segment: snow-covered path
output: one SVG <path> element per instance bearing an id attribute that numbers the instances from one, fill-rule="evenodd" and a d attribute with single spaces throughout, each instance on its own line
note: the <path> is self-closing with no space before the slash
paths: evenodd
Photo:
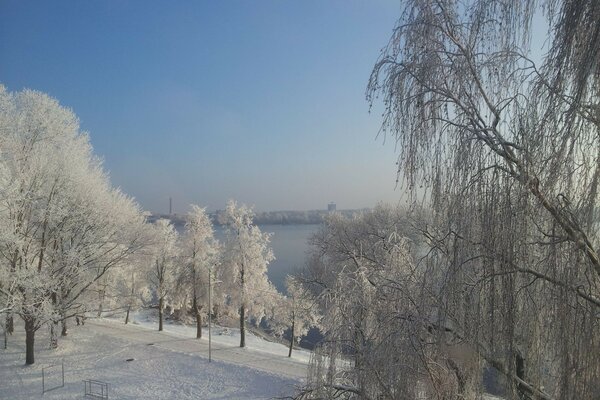
<path id="1" fill-rule="evenodd" d="M 153 344 L 155 347 L 171 351 L 208 358 L 208 342 L 206 338 L 198 339 L 181 336 L 169 331 L 160 332 L 135 325 L 125 325 L 120 322 L 104 320 L 89 320 L 85 323 L 94 327 L 94 332 L 120 338 L 135 343 Z M 216 337 L 212 342 L 212 359 L 263 371 L 296 380 L 303 380 L 307 373 L 307 364 L 287 357 L 283 355 L 277 355 L 262 351 L 248 348 L 243 349 L 235 345 L 222 344 Z"/>
<path id="2" fill-rule="evenodd" d="M 38 399 L 51 400 L 83 399 L 83 379 L 95 379 L 110 383 L 110 399 L 179 399 L 183 400 L 202 399 L 268 399 L 292 394 L 306 372 L 306 364 L 281 355 L 249 349 L 234 348 L 231 344 L 215 343 L 213 362 L 209 363 L 207 357 L 207 341 L 189 338 L 174 332 L 158 332 L 143 326 L 126 326 L 121 322 L 106 320 L 87 320 L 85 326 L 72 326 L 68 337 L 60 339 L 60 347 L 55 350 L 47 350 L 48 339 L 46 329 L 41 329 L 36 336 L 36 364 L 24 367 L 24 334 L 22 324 L 18 319 L 15 335 L 9 337 L 9 346 L 7 350 L 0 349 L 0 399 Z M 42 368 L 63 362 L 65 369 L 65 386 L 42 394 Z M 54 386 L 60 382 L 60 368 L 54 368 L 46 374 L 46 385 Z M 223 337 L 223 341 L 232 341 L 234 337 Z M 257 346 L 264 346 L 268 349 L 269 345 L 258 343 Z"/>

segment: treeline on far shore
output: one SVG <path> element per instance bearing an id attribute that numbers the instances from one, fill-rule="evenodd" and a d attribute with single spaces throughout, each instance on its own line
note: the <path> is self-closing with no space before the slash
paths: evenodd
<path id="1" fill-rule="evenodd" d="M 257 225 L 285 225 L 308 224 L 318 224 L 322 223 L 326 215 L 330 215 L 331 211 L 325 210 L 309 210 L 307 211 L 277 211 L 257 212 L 253 222 Z M 176 226 L 183 226 L 186 222 L 186 214 L 164 214 L 152 213 L 148 218 L 148 222 L 153 222 L 159 219 L 168 219 Z M 214 225 L 221 225 L 223 210 L 219 210 L 209 213 L 210 218 Z M 366 208 L 364 209 L 340 210 L 334 211 L 346 217 L 351 217 L 356 214 L 369 210 Z"/>

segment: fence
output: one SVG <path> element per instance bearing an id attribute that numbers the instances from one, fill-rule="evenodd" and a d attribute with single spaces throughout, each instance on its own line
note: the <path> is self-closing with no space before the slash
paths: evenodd
<path id="1" fill-rule="evenodd" d="M 96 380 L 84 380 L 85 390 L 84 388 L 85 393 L 85 397 L 90 397 L 100 399 L 108 399 L 109 391 L 109 385 L 108 383 Z"/>
<path id="2" fill-rule="evenodd" d="M 49 391 L 60 388 L 64 387 L 64 359 L 60 365 L 56 364 L 49 365 L 42 368 L 42 392 L 43 394 Z M 50 373 L 56 370 L 59 366 L 61 369 L 61 379 L 60 384 L 56 383 L 51 383 L 55 380 L 49 379 L 53 374 Z"/>

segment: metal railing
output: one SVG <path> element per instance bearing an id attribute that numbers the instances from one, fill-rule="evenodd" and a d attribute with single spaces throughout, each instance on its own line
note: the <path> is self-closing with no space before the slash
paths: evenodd
<path id="1" fill-rule="evenodd" d="M 84 380 L 84 393 L 85 397 L 90 397 L 100 399 L 108 399 L 109 393 L 109 384 L 105 382 L 96 380 Z"/>
<path id="2" fill-rule="evenodd" d="M 64 377 L 64 360 L 59 364 L 54 364 L 48 365 L 42 368 L 42 394 L 43 394 L 52 390 L 64 387 L 65 380 Z M 46 376 L 50 370 L 55 369 L 60 366 L 61 368 L 61 384 L 47 387 Z"/>

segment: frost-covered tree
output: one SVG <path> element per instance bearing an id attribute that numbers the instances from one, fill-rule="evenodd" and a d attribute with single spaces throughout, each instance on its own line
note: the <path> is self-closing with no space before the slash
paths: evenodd
<path id="1" fill-rule="evenodd" d="M 237 310 L 239 314 L 240 330 L 240 347 L 245 347 L 245 324 L 248 317 L 259 323 L 266 314 L 266 305 L 277 296 L 277 291 L 269 281 L 267 275 L 268 263 L 274 259 L 273 253 L 269 245 L 270 235 L 262 232 L 257 226 L 252 223 L 253 213 L 251 209 L 243 204 L 239 206 L 233 201 L 229 201 L 222 217 L 222 222 L 225 226 L 227 237 L 224 248 L 222 279 L 229 306 Z"/>
<path id="2" fill-rule="evenodd" d="M 427 314 L 430 295 L 422 290 L 420 283 L 427 271 L 417 268 L 418 242 L 412 239 L 411 227 L 405 211 L 400 208 L 378 205 L 375 209 L 350 219 L 337 214 L 329 215 L 322 228 L 311 238 L 312 256 L 302 276 L 302 286 L 316 296 L 324 312 L 320 327 L 325 337 L 316 350 L 310 364 L 307 385 L 297 397 L 302 399 L 319 398 L 416 398 L 424 392 L 435 398 L 435 388 L 440 380 L 449 379 L 447 371 L 450 367 L 441 363 L 429 346 L 431 325 L 420 314 Z M 440 368 L 433 372 L 433 365 Z"/>
<path id="3" fill-rule="evenodd" d="M 298 277 L 292 276 L 287 276 L 285 281 L 287 293 L 287 296 L 282 296 L 278 301 L 274 301 L 273 315 L 270 319 L 269 324 L 277 336 L 283 335 L 285 331 L 289 329 L 290 339 L 288 357 L 291 357 L 293 349 L 294 343 L 299 342 L 302 337 L 308 333 L 309 329 L 320 326 L 320 320 L 321 316 L 318 302 L 311 290 L 302 284 L 302 280 Z"/>
<path id="4" fill-rule="evenodd" d="M 163 219 L 159 219 L 155 224 L 153 248 L 154 246 L 154 251 L 152 265 L 150 269 L 148 278 L 152 288 L 158 300 L 159 324 L 158 330 L 162 332 L 163 328 L 164 310 L 167 304 L 172 302 L 175 295 L 176 283 L 179 267 L 179 262 L 178 258 L 179 252 L 177 245 L 178 234 L 169 220 Z"/>
<path id="5" fill-rule="evenodd" d="M 211 281 L 214 281 L 214 274 L 219 263 L 220 253 L 219 243 L 215 240 L 212 223 L 204 208 L 193 205 L 188 215 L 181 250 L 182 267 L 178 277 L 179 296 L 189 300 L 194 314 L 197 329 L 196 338 L 202 338 L 202 317 L 212 311 L 208 309 L 209 274 L 213 274 Z"/>
<path id="6" fill-rule="evenodd" d="M 130 322 L 131 312 L 138 310 L 152 299 L 152 294 L 148 283 L 149 270 L 154 264 L 154 255 L 153 248 L 155 239 L 151 228 L 147 228 L 143 235 L 144 248 L 129 257 L 120 264 L 119 268 L 113 268 L 92 286 L 86 295 L 83 304 L 88 312 L 93 310 L 98 316 L 105 314 L 109 315 L 116 312 L 125 312 L 124 324 Z M 79 313 L 80 317 L 84 313 Z"/>
<path id="7" fill-rule="evenodd" d="M 110 188 L 108 181 L 99 170 L 98 180 L 88 180 L 86 185 L 79 183 L 87 198 L 80 197 L 72 199 L 75 203 L 70 207 L 64 207 L 63 211 L 68 213 L 73 225 L 69 226 L 63 217 L 63 229 L 59 237 L 57 233 L 55 244 L 48 252 L 48 256 L 51 261 L 50 268 L 53 274 L 60 277 L 59 288 L 53 296 L 56 300 L 56 311 L 62 324 L 61 333 L 64 337 L 67 333 L 67 319 L 76 314 L 82 314 L 84 310 L 93 309 L 97 303 L 84 302 L 89 296 L 82 296 L 84 292 L 92 292 L 99 287 L 103 288 L 102 295 L 106 295 L 108 282 L 116 285 L 115 281 L 119 281 L 125 267 L 130 265 L 136 253 L 147 243 L 144 227 L 144 218 L 137 205 L 119 191 Z M 118 302 L 113 298 L 113 304 Z"/>
<path id="8" fill-rule="evenodd" d="M 144 221 L 137 205 L 129 198 L 111 187 L 100 161 L 94 156 L 87 135 L 80 132 L 77 119 L 71 111 L 59 105 L 57 101 L 42 93 L 26 90 L 16 93 L 10 93 L 0 86 L 0 185 L 0 251 L 1 259 L 0 266 L 8 280 L 2 286 L 12 306 L 12 312 L 24 319 L 26 336 L 26 364 L 33 364 L 35 332 L 46 323 L 56 335 L 56 323 L 64 320 L 81 307 L 82 295 L 107 272 L 139 248 L 138 238 Z"/>
<path id="9" fill-rule="evenodd" d="M 600 263 L 598 183 L 600 179 L 600 3 L 596 0 L 429 1 L 407 0 L 391 39 L 374 68 L 367 93 L 372 102 L 381 95 L 385 107 L 383 129 L 396 139 L 399 150 L 399 178 L 415 199 L 421 198 L 431 210 L 430 222 L 420 228 L 431 249 L 423 263 L 433 271 L 422 284 L 438 298 L 434 313 L 422 316 L 434 322 L 440 355 L 446 340 L 460 340 L 506 378 L 507 398 L 595 398 L 600 391 L 600 364 L 596 361 L 600 350 L 600 329 L 597 318 L 600 305 Z M 540 57 L 529 46 L 545 33 L 548 53 Z"/>
<path id="10" fill-rule="evenodd" d="M 11 315 L 13 296 L 10 295 L 11 290 L 10 285 L 13 280 L 8 276 L 6 268 L 0 268 L 0 326 L 3 330 L 4 342 L 4 349 L 7 349 L 8 343 L 8 335 L 13 334 L 12 327 L 8 325 L 13 323 L 12 317 L 8 317 Z"/>
<path id="11" fill-rule="evenodd" d="M 129 261 L 127 265 L 122 269 L 120 282 L 118 289 L 119 296 L 124 302 L 124 306 L 126 310 L 126 314 L 124 323 L 127 324 L 130 318 L 130 313 L 140 308 L 151 299 L 151 293 L 146 279 L 148 275 L 147 271 L 152 265 L 152 259 L 151 252 L 147 251 L 141 251 L 136 254 L 134 258 Z"/>

